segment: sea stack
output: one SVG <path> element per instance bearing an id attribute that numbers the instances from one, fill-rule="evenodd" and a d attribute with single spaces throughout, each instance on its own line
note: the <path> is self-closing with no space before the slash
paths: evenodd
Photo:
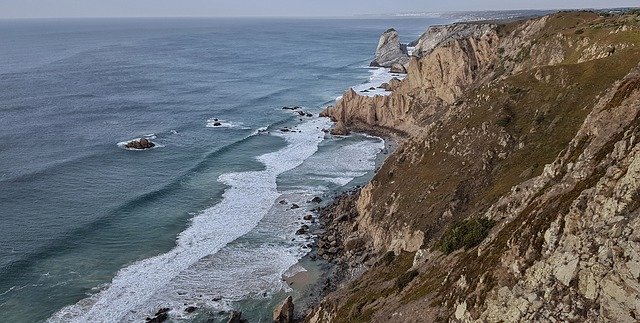
<path id="1" fill-rule="evenodd" d="M 395 62 L 404 66 L 409 62 L 409 57 L 406 45 L 400 43 L 399 35 L 395 29 L 390 28 L 381 35 L 376 51 L 375 58 L 370 64 L 370 66 L 391 68 Z"/>

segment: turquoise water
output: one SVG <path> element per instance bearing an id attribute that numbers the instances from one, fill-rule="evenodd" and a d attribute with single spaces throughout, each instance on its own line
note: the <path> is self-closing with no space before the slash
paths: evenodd
<path id="1" fill-rule="evenodd" d="M 381 143 L 378 139 L 360 136 L 326 139 L 321 129 L 331 126 L 326 119 L 299 117 L 281 106 L 298 105 L 315 115 L 350 86 L 365 82 L 376 72 L 366 68 L 382 31 L 395 26 L 406 42 L 415 39 L 428 25 L 445 21 L 422 19 L 293 20 L 257 19 L 117 19 L 69 20 L 0 20 L 0 148 L 0 310 L 8 323 L 53 320 L 138 321 L 161 307 L 172 307 L 174 319 L 195 320 L 178 309 L 186 304 L 214 310 L 229 309 L 239 300 L 273 294 L 282 291 L 281 274 L 306 252 L 304 238 L 294 236 L 309 199 L 336 189 L 372 170 L 373 161 Z M 158 146 L 148 151 L 127 151 L 117 144 L 148 134 Z M 303 207 L 296 212 L 275 201 L 299 202 Z M 302 132 L 279 132 L 283 126 L 296 127 Z M 214 117 L 222 121 L 223 127 L 211 127 Z"/>

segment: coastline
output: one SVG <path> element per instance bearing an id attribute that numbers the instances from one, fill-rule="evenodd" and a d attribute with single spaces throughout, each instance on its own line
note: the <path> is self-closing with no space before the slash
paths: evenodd
<path id="1" fill-rule="evenodd" d="M 376 259 L 366 250 L 359 248 L 352 258 L 347 255 L 346 250 L 353 250 L 352 241 L 347 248 L 345 243 L 353 221 L 358 214 L 348 213 L 355 208 L 355 204 L 362 188 L 369 183 L 388 158 L 397 148 L 401 142 L 403 136 L 395 132 L 369 127 L 365 132 L 365 128 L 359 128 L 356 134 L 381 138 L 384 142 L 384 148 L 377 154 L 375 169 L 360 178 L 366 178 L 363 182 L 355 178 L 350 184 L 343 187 L 329 196 L 323 196 L 324 200 L 319 207 L 313 210 L 313 217 L 312 224 L 309 230 L 311 250 L 292 267 L 297 269 L 292 275 L 285 274 L 282 279 L 292 290 L 281 295 L 274 310 L 278 310 L 287 296 L 292 296 L 294 305 L 294 318 L 296 322 L 303 321 L 322 300 L 326 296 L 343 284 L 355 278 L 365 270 L 364 265 L 369 266 L 374 264 Z M 344 214 L 349 214 L 345 219 Z"/>

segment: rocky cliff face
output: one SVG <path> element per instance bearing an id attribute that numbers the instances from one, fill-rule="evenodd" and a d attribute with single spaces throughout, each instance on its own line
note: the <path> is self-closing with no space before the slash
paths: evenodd
<path id="1" fill-rule="evenodd" d="M 419 44 L 419 56 L 411 59 L 407 79 L 392 84 L 392 96 L 367 98 L 351 92 L 324 113 L 354 129 L 380 128 L 403 132 L 407 137 L 361 193 L 356 203 L 357 216 L 351 218 L 347 240 L 367 241 L 364 253 L 380 260 L 366 263 L 347 262 L 360 275 L 327 297 L 309 316 L 308 321 L 375 321 L 379 322 L 452 321 L 607 321 L 634 322 L 640 319 L 640 158 L 640 114 L 640 16 L 632 14 L 607 16 L 586 12 L 573 12 L 502 24 L 463 24 L 429 29 Z M 344 259 L 360 257 L 355 253 L 345 253 Z"/>

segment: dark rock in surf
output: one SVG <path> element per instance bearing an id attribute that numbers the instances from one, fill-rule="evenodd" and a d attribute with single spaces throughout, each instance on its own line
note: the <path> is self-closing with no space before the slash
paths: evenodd
<path id="1" fill-rule="evenodd" d="M 156 145 L 148 139 L 146 138 L 139 138 L 141 139 L 129 141 L 125 146 L 125 147 L 131 149 L 141 149 L 139 150 L 152 148 Z"/>
<path id="2" fill-rule="evenodd" d="M 149 323 L 160 323 L 166 321 L 168 318 L 168 312 L 171 310 L 168 308 L 160 308 L 156 313 L 154 317 L 152 318 L 147 317 L 145 321 Z"/>

